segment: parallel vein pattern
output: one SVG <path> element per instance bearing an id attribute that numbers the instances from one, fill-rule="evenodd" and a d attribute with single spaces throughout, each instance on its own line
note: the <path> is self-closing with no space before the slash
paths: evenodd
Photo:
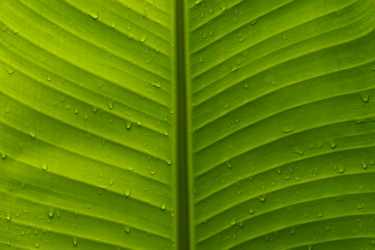
<path id="1" fill-rule="evenodd" d="M 252 0 L 246 1 L 205 0 L 188 2 L 190 82 L 192 116 L 190 120 L 192 145 L 195 240 L 197 249 L 371 249 L 375 246 L 375 185 L 375 101 L 375 17 L 373 0 L 330 0 L 326 1 L 298 0 Z"/>
<path id="2" fill-rule="evenodd" d="M 174 34 L 173 17 L 174 5 L 169 1 L 90 0 L 86 1 L 55 0 L 51 1 L 6 0 L 0 2 L 0 208 L 0 248 L 11 247 L 15 249 L 164 249 L 173 248 L 175 241 L 175 174 L 173 162 L 174 152 L 174 53 L 173 42 Z"/>

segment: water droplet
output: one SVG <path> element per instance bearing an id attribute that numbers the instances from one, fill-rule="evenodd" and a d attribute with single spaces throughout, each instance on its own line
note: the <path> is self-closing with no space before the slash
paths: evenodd
<path id="1" fill-rule="evenodd" d="M 46 163 L 42 163 L 41 166 L 42 170 L 47 170 L 48 168 L 48 164 Z"/>
<path id="2" fill-rule="evenodd" d="M 361 203 L 358 203 L 356 207 L 358 208 L 356 209 L 360 209 L 359 210 L 363 208 L 364 208 L 365 204 L 363 202 L 359 202 Z"/>
<path id="3" fill-rule="evenodd" d="M 363 94 L 361 97 L 361 98 L 364 103 L 368 103 L 370 99 L 370 96 L 366 94 Z"/>
<path id="4" fill-rule="evenodd" d="M 203 2 L 203 0 L 195 0 L 194 3 L 196 5 L 197 5 Z"/>
<path id="5" fill-rule="evenodd" d="M 232 72 L 234 72 L 238 70 L 240 68 L 236 65 L 233 65 L 230 70 Z"/>
<path id="6" fill-rule="evenodd" d="M 172 165 L 172 160 L 168 160 L 166 161 L 167 165 Z"/>
<path id="7" fill-rule="evenodd" d="M 161 209 L 164 211 L 166 208 L 166 204 L 163 203 L 161 206 Z"/>
<path id="8" fill-rule="evenodd" d="M 48 75 L 47 80 L 50 81 L 52 80 L 50 75 Z"/>
<path id="9" fill-rule="evenodd" d="M 94 106 L 92 110 L 94 114 L 95 113 L 97 112 L 97 108 L 95 107 Z"/>
<path id="10" fill-rule="evenodd" d="M 7 72 L 10 76 L 11 75 L 14 73 L 14 69 L 10 68 L 7 68 Z"/>
<path id="11" fill-rule="evenodd" d="M 132 126 L 132 122 L 130 121 L 126 121 L 126 129 L 130 130 Z"/>
<path id="12" fill-rule="evenodd" d="M 37 241 L 34 245 L 35 248 L 39 248 L 40 246 L 40 245 Z"/>
<path id="13" fill-rule="evenodd" d="M 267 196 L 263 195 L 259 197 L 260 202 L 264 203 L 266 199 L 266 197 Z"/>
<path id="14" fill-rule="evenodd" d="M 32 132 L 29 133 L 29 134 L 34 141 L 36 138 L 36 133 L 32 131 Z"/>
<path id="15" fill-rule="evenodd" d="M 99 18 L 99 14 L 95 11 L 91 11 L 88 13 L 91 18 L 95 20 L 97 20 Z"/>
<path id="16" fill-rule="evenodd" d="M 11 221 L 12 216 L 10 215 L 12 214 L 7 214 L 6 216 L 6 220 L 9 221 Z"/>
<path id="17" fill-rule="evenodd" d="M 337 173 L 344 173 L 345 171 L 345 169 L 343 165 L 341 164 L 340 164 L 337 169 Z"/>
<path id="18" fill-rule="evenodd" d="M 335 148 L 336 148 L 337 144 L 337 143 L 332 140 L 328 142 L 330 143 L 329 144 L 332 149 Z"/>
<path id="19" fill-rule="evenodd" d="M 226 163 L 227 168 L 231 169 L 232 167 L 231 163 L 228 161 Z"/>
<path id="20" fill-rule="evenodd" d="M 150 175 L 155 175 L 156 173 L 156 171 L 155 170 L 151 170 L 149 171 Z"/>
<path id="21" fill-rule="evenodd" d="M 368 167 L 366 162 L 363 160 L 362 160 L 361 164 L 362 162 L 362 167 L 363 169 L 367 169 L 367 167 Z"/>
<path id="22" fill-rule="evenodd" d="M 7 246 L 11 246 L 11 242 L 8 240 L 6 243 Z"/>
<path id="23" fill-rule="evenodd" d="M 299 147 L 295 147 L 295 152 L 299 155 L 304 155 L 304 153 L 303 149 Z"/>
<path id="24" fill-rule="evenodd" d="M 146 42 L 148 38 L 147 34 L 145 34 L 141 36 L 140 39 L 141 42 L 144 43 Z"/>
<path id="25" fill-rule="evenodd" d="M 7 157 L 7 153 L 3 152 L 0 153 L 1 155 L 1 157 L 4 161 Z"/>
<path id="26" fill-rule="evenodd" d="M 279 167 L 277 168 L 276 169 L 277 172 L 280 176 L 281 174 L 282 173 L 280 168 Z"/>
<path id="27" fill-rule="evenodd" d="M 89 115 L 88 114 L 84 114 L 83 117 L 85 121 L 87 121 L 89 117 Z"/>
<path id="28" fill-rule="evenodd" d="M 288 122 L 284 123 L 284 124 L 282 128 L 282 131 L 285 133 L 290 133 L 294 131 L 295 129 L 293 125 L 294 124 L 292 124 Z"/>
<path id="29" fill-rule="evenodd" d="M 54 217 L 55 209 L 53 208 L 49 208 L 48 213 L 48 217 L 52 219 Z"/>
<path id="30" fill-rule="evenodd" d="M 77 237 L 73 237 L 73 245 L 75 248 L 78 244 L 78 241 Z"/>
<path id="31" fill-rule="evenodd" d="M 131 230 L 131 227 L 127 226 L 124 226 L 124 231 L 128 234 L 130 234 Z"/>
<path id="32" fill-rule="evenodd" d="M 151 83 L 152 85 L 153 86 L 157 88 L 161 88 L 162 86 L 160 82 L 158 81 L 153 82 Z"/>
<path id="33" fill-rule="evenodd" d="M 110 185 L 113 185 L 114 183 L 114 179 L 110 178 L 108 181 L 109 186 Z"/>
<path id="34" fill-rule="evenodd" d="M 127 198 L 130 197 L 131 193 L 131 190 L 129 189 L 125 189 L 124 193 Z"/>
<path id="35" fill-rule="evenodd" d="M 251 208 L 248 210 L 249 215 L 250 214 L 254 214 L 255 210 Z"/>
<path id="36" fill-rule="evenodd" d="M 77 115 L 78 115 L 79 111 L 78 107 L 76 107 L 74 111 L 74 114 Z"/>
<path id="37" fill-rule="evenodd" d="M 237 223 L 236 222 L 235 218 L 232 218 L 230 222 L 230 225 L 233 226 Z"/>
<path id="38" fill-rule="evenodd" d="M 109 109 L 113 109 L 114 108 L 114 104 L 113 100 L 109 100 L 107 103 L 107 105 Z"/>
<path id="39" fill-rule="evenodd" d="M 248 87 L 249 87 L 247 83 L 246 83 L 242 86 L 246 89 L 248 89 Z"/>
<path id="40" fill-rule="evenodd" d="M 255 25 L 257 23 L 257 19 L 255 19 L 251 21 L 251 25 Z"/>
<path id="41" fill-rule="evenodd" d="M 283 37 L 282 35 L 283 39 L 283 40 L 287 40 L 288 38 L 286 33 L 283 33 Z"/>

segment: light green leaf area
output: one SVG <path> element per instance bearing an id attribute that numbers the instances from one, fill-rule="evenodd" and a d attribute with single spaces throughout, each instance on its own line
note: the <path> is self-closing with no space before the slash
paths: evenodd
<path id="1" fill-rule="evenodd" d="M 252 249 L 257 250 L 288 249 L 341 249 L 346 250 L 375 249 L 375 0 L 51 0 L 50 0 L 0 0 L 0 249 L 213 249 Z"/>

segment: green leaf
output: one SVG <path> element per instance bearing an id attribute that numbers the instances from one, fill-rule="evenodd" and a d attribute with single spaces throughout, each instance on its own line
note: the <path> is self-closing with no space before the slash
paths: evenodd
<path id="1" fill-rule="evenodd" d="M 375 41 L 375 2 L 371 0 L 191 0 L 187 1 L 119 0 L 2 0 L 0 7 L 0 249 L 326 249 L 373 249 L 375 245 Z"/>

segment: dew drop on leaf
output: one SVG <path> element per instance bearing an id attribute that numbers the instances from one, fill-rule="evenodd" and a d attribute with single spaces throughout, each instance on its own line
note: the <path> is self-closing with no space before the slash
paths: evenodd
<path id="1" fill-rule="evenodd" d="M 78 239 L 75 237 L 73 237 L 73 245 L 75 248 L 78 244 Z"/>
<path id="2" fill-rule="evenodd" d="M 42 170 L 47 170 L 48 168 L 48 164 L 46 163 L 42 163 L 41 166 Z"/>
<path id="3" fill-rule="evenodd" d="M 358 208 L 356 209 L 360 209 L 359 210 L 363 208 L 364 207 L 364 203 L 363 202 L 359 202 L 361 203 L 358 203 L 356 207 Z"/>
<path id="4" fill-rule="evenodd" d="M 345 170 L 344 166 L 340 164 L 338 167 L 337 172 L 340 173 L 344 173 L 345 171 Z"/>
<path id="5" fill-rule="evenodd" d="M 228 161 L 226 163 L 227 168 L 231 169 L 232 167 L 231 163 Z"/>
<path id="6" fill-rule="evenodd" d="M 131 230 L 131 227 L 127 226 L 124 226 L 124 231 L 128 234 L 130 234 Z"/>
<path id="7" fill-rule="evenodd" d="M 32 132 L 29 133 L 29 134 L 34 141 L 36 138 L 36 133 L 32 131 Z"/>
<path id="8" fill-rule="evenodd" d="M 4 161 L 7 157 L 7 153 L 3 152 L 0 153 L 1 155 L 1 157 Z"/>
<path id="9" fill-rule="evenodd" d="M 144 43 L 146 42 L 148 38 L 147 34 L 145 34 L 141 36 L 140 39 L 141 42 Z"/>
<path id="10" fill-rule="evenodd" d="M 249 215 L 250 214 L 254 214 L 255 210 L 251 208 L 248 210 Z"/>
<path id="11" fill-rule="evenodd" d="M 7 68 L 7 72 L 10 76 L 11 75 L 14 73 L 14 69 L 10 68 Z"/>
<path id="12" fill-rule="evenodd" d="M 299 155 L 304 155 L 304 153 L 303 149 L 299 147 L 295 147 L 295 152 Z"/>
<path id="13" fill-rule="evenodd" d="M 336 148 L 337 144 L 337 143 L 332 140 L 328 142 L 330 143 L 329 144 L 332 149 Z"/>
<path id="14" fill-rule="evenodd" d="M 290 133 L 294 131 L 295 129 L 293 125 L 294 124 L 288 123 L 290 122 L 286 122 L 283 124 L 282 131 L 285 133 Z"/>
<path id="15" fill-rule="evenodd" d="M 91 18 L 95 20 L 97 20 L 99 18 L 99 14 L 95 11 L 91 11 L 88 13 Z"/>
<path id="16" fill-rule="evenodd" d="M 35 248 L 39 248 L 40 246 L 40 245 L 37 241 L 34 245 Z"/>
<path id="17" fill-rule="evenodd" d="M 164 211 L 166 208 L 166 204 L 163 203 L 161 206 L 161 209 Z"/>
<path id="18" fill-rule="evenodd" d="M 130 121 L 126 121 L 126 129 L 129 130 L 130 130 L 132 126 L 132 122 Z"/>
<path id="19" fill-rule="evenodd" d="M 107 103 L 107 105 L 109 109 L 113 109 L 114 108 L 114 104 L 113 100 L 109 100 Z"/>
<path id="20" fill-rule="evenodd" d="M 55 209 L 53 208 L 49 208 L 48 213 L 48 217 L 52 219 L 53 218 L 55 213 Z"/>
<path id="21" fill-rule="evenodd" d="M 259 197 L 260 202 L 264 203 L 266 199 L 266 197 L 267 196 L 263 195 Z"/>
<path id="22" fill-rule="evenodd" d="M 361 163 L 363 164 L 361 164 L 363 169 L 367 169 L 367 164 L 363 159 Z"/>
<path id="23" fill-rule="evenodd" d="M 110 178 L 108 181 L 109 186 L 110 185 L 113 185 L 114 183 L 114 179 Z"/>
<path id="24" fill-rule="evenodd" d="M 129 189 L 125 189 L 124 193 L 127 198 L 130 197 L 131 193 L 131 190 Z"/>
<path id="25" fill-rule="evenodd" d="M 370 98 L 369 95 L 365 94 L 364 93 L 361 97 L 361 98 L 364 103 L 368 103 Z"/>

